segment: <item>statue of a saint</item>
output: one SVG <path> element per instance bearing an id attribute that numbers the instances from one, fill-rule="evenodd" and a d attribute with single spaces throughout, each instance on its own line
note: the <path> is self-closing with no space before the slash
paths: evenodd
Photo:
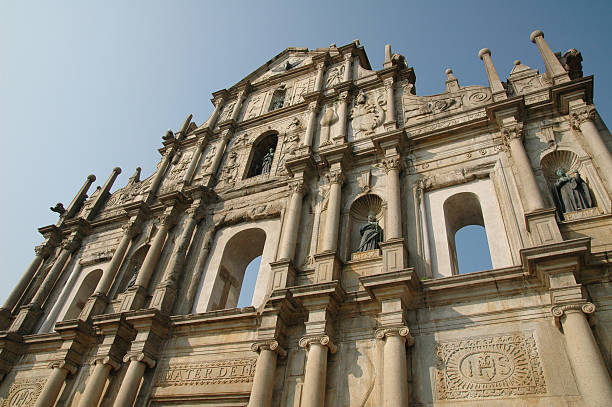
<path id="1" fill-rule="evenodd" d="M 137 279 L 138 274 L 140 269 L 140 265 L 139 267 L 138 265 L 134 267 L 133 274 L 125 289 L 126 290 L 134 285 Z"/>
<path id="2" fill-rule="evenodd" d="M 272 163 L 274 155 L 274 148 L 270 147 L 269 151 L 264 157 L 262 161 L 262 167 L 261 174 L 266 174 L 270 173 L 272 165 Z"/>
<path id="3" fill-rule="evenodd" d="M 554 185 L 553 194 L 556 203 L 561 213 L 565 213 L 589 208 L 593 207 L 593 203 L 588 186 L 577 171 L 569 177 L 562 168 L 555 173 L 559 177 Z"/>
<path id="4" fill-rule="evenodd" d="M 378 243 L 383 240 L 383 229 L 379 226 L 375 216 L 371 215 L 368 218 L 368 223 L 361 228 L 360 231 L 361 238 L 359 246 L 358 251 L 361 252 L 378 249 Z"/>

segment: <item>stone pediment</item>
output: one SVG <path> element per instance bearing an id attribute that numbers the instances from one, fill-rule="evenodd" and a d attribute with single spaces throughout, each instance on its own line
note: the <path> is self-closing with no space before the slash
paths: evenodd
<path id="1" fill-rule="evenodd" d="M 241 81 L 238 83 L 247 82 L 254 84 L 262 82 L 270 78 L 285 74 L 295 69 L 308 65 L 312 63 L 312 52 L 309 52 L 307 48 L 289 47 L 271 59 L 247 76 Z"/>

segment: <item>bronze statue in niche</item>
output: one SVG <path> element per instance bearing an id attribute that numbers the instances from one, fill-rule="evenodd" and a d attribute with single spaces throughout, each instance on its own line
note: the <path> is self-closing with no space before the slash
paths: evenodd
<path id="1" fill-rule="evenodd" d="M 361 238 L 360 241 L 358 251 L 361 252 L 378 249 L 379 248 L 378 244 L 383 240 L 383 231 L 375 217 L 376 216 L 370 215 L 368 218 L 368 223 L 361 228 L 360 231 Z"/>
<path id="2" fill-rule="evenodd" d="M 595 205 L 594 204 L 588 186 L 577 171 L 568 176 L 563 169 L 558 169 L 556 173 L 557 179 L 554 184 L 553 191 L 553 196 L 555 203 L 561 214 L 591 208 Z"/>

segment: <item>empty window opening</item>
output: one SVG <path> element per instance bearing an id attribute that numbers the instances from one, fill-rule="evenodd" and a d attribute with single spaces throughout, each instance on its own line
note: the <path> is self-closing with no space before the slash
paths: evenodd
<path id="1" fill-rule="evenodd" d="M 263 138 L 255 145 L 247 177 L 251 177 L 259 175 L 266 174 L 271 172 L 274 155 L 277 145 L 278 135 L 275 133 L 267 135 Z"/>
<path id="2" fill-rule="evenodd" d="M 63 320 L 70 320 L 75 319 L 79 316 L 90 296 L 94 291 L 103 273 L 99 268 L 91 272 L 84 278 L 65 315 Z"/>
<path id="3" fill-rule="evenodd" d="M 481 206 L 477 195 L 470 192 L 462 192 L 448 198 L 443 204 L 451 262 L 452 274 L 463 274 L 492 268 L 492 264 Z"/>
<path id="4" fill-rule="evenodd" d="M 238 308 L 240 308 L 251 305 L 253 297 L 255 285 L 258 273 L 261 263 L 261 255 L 253 260 L 249 264 L 246 269 L 240 293 L 238 300 Z"/>
<path id="5" fill-rule="evenodd" d="M 240 307 L 251 305 L 256 281 L 260 267 L 261 259 L 266 238 L 266 233 L 260 228 L 250 228 L 237 233 L 229 240 L 225 246 L 215 282 L 213 288 L 209 310 L 216 310 Z"/>
<path id="6" fill-rule="evenodd" d="M 479 225 L 470 225 L 462 228 L 455 233 L 455 243 L 457 255 L 458 274 L 463 274 L 492 269 L 491 257 L 485 228 Z"/>

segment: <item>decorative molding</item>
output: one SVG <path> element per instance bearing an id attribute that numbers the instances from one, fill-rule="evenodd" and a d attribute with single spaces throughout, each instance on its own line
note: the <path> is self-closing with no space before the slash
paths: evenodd
<path id="1" fill-rule="evenodd" d="M 471 337 L 453 341 L 439 343 L 437 347 L 438 363 L 436 377 L 437 400 L 474 399 L 483 399 L 497 397 L 521 396 L 535 394 L 545 394 L 547 390 L 538 352 L 535 340 L 530 334 L 517 333 L 495 336 Z"/>
<path id="2" fill-rule="evenodd" d="M 302 337 L 299 341 L 299 346 L 303 348 L 307 349 L 313 344 L 319 344 L 323 346 L 327 346 L 331 353 L 334 354 L 338 351 L 336 346 L 328 335 L 313 335 L 309 336 Z"/>
<path id="3" fill-rule="evenodd" d="M 236 383 L 247 383 L 253 381 L 257 359 L 255 358 L 247 359 L 233 359 L 208 362 L 170 365 L 161 369 L 157 377 L 155 384 L 156 387 L 176 386 L 195 386 L 221 384 Z"/>

